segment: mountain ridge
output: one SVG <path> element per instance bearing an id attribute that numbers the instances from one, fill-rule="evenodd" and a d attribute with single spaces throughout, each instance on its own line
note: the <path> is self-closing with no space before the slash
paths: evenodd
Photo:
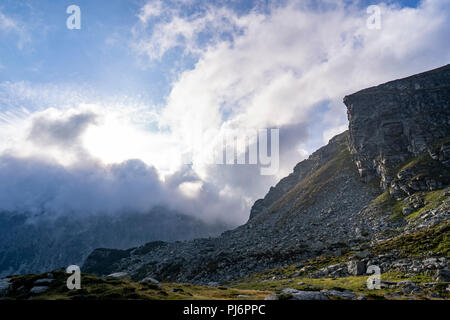
<path id="1" fill-rule="evenodd" d="M 386 239 L 383 235 L 393 230 L 417 230 L 402 216 L 406 205 L 399 203 L 393 198 L 395 186 L 391 182 L 399 183 L 400 177 L 388 177 L 387 172 L 393 172 L 401 164 L 413 160 L 413 156 L 426 154 L 432 149 L 422 148 L 418 153 L 408 152 L 399 157 L 384 150 L 394 150 L 397 143 L 407 143 L 388 130 L 383 139 L 371 141 L 372 145 L 378 143 L 384 157 L 379 170 L 367 180 L 363 160 L 373 155 L 362 146 L 361 133 L 371 133 L 364 124 L 369 120 L 374 120 L 376 130 L 386 133 L 380 124 L 387 115 L 381 111 L 391 108 L 391 113 L 399 112 L 395 117 L 402 117 L 402 124 L 414 123 L 416 130 L 409 137 L 420 137 L 428 143 L 445 138 L 450 134 L 448 106 L 450 98 L 448 86 L 435 86 L 435 82 L 448 83 L 450 79 L 450 64 L 441 68 L 381 85 L 393 88 L 392 94 L 384 98 L 378 96 L 378 104 L 361 97 L 374 89 L 367 89 L 346 97 L 344 101 L 348 108 L 349 130 L 331 139 L 329 143 L 315 152 L 307 159 L 296 165 L 292 173 L 270 189 L 266 196 L 254 203 L 247 223 L 233 230 L 227 231 L 217 238 L 199 239 L 177 243 L 165 243 L 142 251 L 145 246 L 128 250 L 126 257 L 109 261 L 112 266 L 108 271 L 127 272 L 136 280 L 151 276 L 165 281 L 188 282 L 203 284 L 214 282 L 222 283 L 273 268 L 277 268 L 295 263 L 300 264 L 319 256 L 330 255 L 339 256 L 372 241 Z M 109 259 L 106 249 L 91 253 L 83 267 L 84 271 L 102 275 L 106 273 L 96 266 L 103 259 Z M 442 190 L 448 183 L 448 174 L 444 172 L 427 185 L 434 186 L 401 195 L 402 200 L 412 200 L 408 198 L 418 192 Z M 447 145 L 445 141 L 437 147 L 443 154 L 420 169 L 424 180 L 437 164 L 444 165 L 448 159 Z M 448 215 L 448 208 L 437 205 L 438 219 L 423 224 L 428 227 L 445 222 Z M 413 90 L 402 90 L 413 81 L 427 84 Z M 424 110 L 428 110 L 429 116 L 423 121 L 417 122 L 417 116 Z M 436 121 L 435 130 L 424 134 L 425 129 L 431 129 L 429 122 Z M 417 174 L 402 182 L 407 186 Z M 398 151 L 408 150 L 404 144 Z M 433 116 L 433 108 L 440 112 Z M 399 104 L 392 108 L 394 101 Z M 423 194 L 422 203 L 427 195 Z M 369 117 L 363 112 L 371 113 Z"/>

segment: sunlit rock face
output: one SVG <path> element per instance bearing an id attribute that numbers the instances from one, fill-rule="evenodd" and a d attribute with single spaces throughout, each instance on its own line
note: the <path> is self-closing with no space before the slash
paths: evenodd
<path id="1" fill-rule="evenodd" d="M 378 176 L 381 180 L 380 184 L 383 189 L 387 189 L 393 179 L 392 170 L 407 159 L 428 152 L 433 152 L 431 144 L 450 136 L 450 65 L 437 69 L 363 90 L 344 98 L 344 102 L 348 109 L 349 129 L 349 146 L 360 175 L 363 180 L 367 182 Z M 442 153 L 445 155 L 445 145 Z"/>

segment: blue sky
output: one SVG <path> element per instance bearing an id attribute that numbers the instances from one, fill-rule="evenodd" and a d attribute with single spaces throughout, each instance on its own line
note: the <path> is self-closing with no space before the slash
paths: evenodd
<path id="1" fill-rule="evenodd" d="M 160 103 L 170 90 L 170 83 L 174 75 L 173 72 L 192 67 L 196 59 L 182 54 L 182 50 L 173 49 L 160 61 L 150 63 L 139 58 L 126 44 L 132 36 L 132 28 L 137 22 L 137 16 L 145 1 L 135 1 L 113 0 L 109 1 L 93 0 L 81 0 L 77 1 L 67 0 L 46 0 L 22 1 L 6 0 L 1 3 L 0 9 L 3 14 L 13 17 L 23 25 L 30 38 L 23 46 L 18 44 L 17 34 L 2 34 L 0 41 L 1 48 L 0 57 L 4 67 L 0 73 L 0 81 L 10 81 L 53 82 L 75 84 L 83 83 L 107 94 L 111 92 L 132 95 L 141 95 L 155 103 Z M 81 7 L 82 19 L 82 30 L 70 30 L 66 28 L 66 8 L 73 3 Z M 230 5 L 238 12 L 244 12 L 254 7 L 251 0 Z M 196 10 L 202 10 L 193 5 L 184 7 L 184 15 L 196 14 Z"/>
<path id="2" fill-rule="evenodd" d="M 9 182 L 0 187 L 0 197 L 8 195 L 0 205 L 12 207 L 20 205 L 77 208 L 79 203 L 91 204 L 75 187 L 88 176 L 109 176 L 120 186 L 123 178 L 145 189 L 152 184 L 159 193 L 144 192 L 130 201 L 150 206 L 156 203 L 170 203 L 179 209 L 203 218 L 222 219 L 235 224 L 245 222 L 253 201 L 264 196 L 269 187 L 291 172 L 295 165 L 348 126 L 343 97 L 361 89 L 444 65 L 450 62 L 450 45 L 448 41 L 449 0 L 359 1 L 299 0 L 265 1 L 186 0 L 180 1 L 143 0 L 70 0 L 1 0 L 0 5 L 0 165 L 0 176 L 8 176 Z M 274 176 L 262 176 L 257 166 L 217 166 L 207 162 L 207 153 L 213 151 L 226 133 L 249 129 L 280 128 L 279 170 Z M 66 8 L 74 3 L 81 8 L 81 30 L 66 29 Z M 381 29 L 367 28 L 367 5 L 378 4 L 381 10 Z M 72 172 L 64 178 L 65 190 L 75 190 L 74 197 L 58 193 L 60 188 L 42 172 L 53 178 L 56 172 Z M 33 181 L 35 194 L 29 199 L 17 188 L 27 181 Z M 82 186 L 105 198 L 104 179 L 101 185 L 87 179 L 91 186 Z M 197 156 L 189 167 L 180 159 L 187 151 Z M 107 206 L 104 210 L 120 210 L 115 191 L 107 191 L 116 207 Z M 136 171 L 149 170 L 147 176 L 158 181 L 143 183 Z M 13 174 L 21 165 L 29 169 L 21 176 Z M 37 199 L 49 199 L 45 205 L 36 203 Z M 200 144 L 194 137 L 205 139 Z"/>
<path id="3" fill-rule="evenodd" d="M 57 0 L 45 0 L 23 1 L 6 0 L 1 2 L 0 9 L 3 14 L 13 17 L 23 25 L 30 39 L 19 47 L 17 33 L 3 34 L 0 38 L 0 60 L 4 68 L 0 71 L 0 81 L 28 81 L 36 83 L 52 82 L 87 85 L 107 94 L 114 92 L 129 95 L 141 95 L 155 103 L 162 103 L 165 96 L 169 93 L 171 81 L 176 74 L 172 72 L 192 68 L 196 57 L 184 56 L 182 50 L 173 49 L 160 61 L 146 62 L 145 58 L 139 57 L 126 45 L 132 36 L 131 30 L 137 22 L 137 16 L 145 1 L 135 1 L 113 0 L 109 1 L 91 0 Z M 65 27 L 67 16 L 66 9 L 71 3 L 80 6 L 82 14 L 82 30 L 69 30 Z M 227 5 L 242 14 L 254 8 L 265 8 L 257 1 L 230 1 Z M 201 11 L 202 7 L 194 5 L 184 7 L 184 15 L 197 14 L 196 10 Z M 403 6 L 417 6 L 418 0 L 397 1 Z M 363 1 L 360 6 L 377 3 L 373 1 Z M 225 1 L 215 1 L 220 5 Z"/>
<path id="4" fill-rule="evenodd" d="M 26 30 L 31 33 L 32 40 L 21 48 L 14 42 L 15 34 L 1 38 L 1 59 L 5 66 L 0 75 L 0 81 L 13 81 L 50 82 L 84 84 L 95 87 L 97 90 L 114 92 L 121 91 L 127 94 L 147 94 L 158 99 L 167 94 L 167 78 L 162 71 L 165 66 L 155 66 L 150 70 L 142 68 L 131 51 L 124 44 L 107 44 L 107 40 L 117 36 L 117 41 L 126 42 L 130 35 L 130 29 L 136 22 L 136 14 L 139 10 L 139 4 L 131 2 L 115 0 L 106 2 L 102 1 L 81 1 L 77 2 L 81 9 L 82 17 L 82 30 L 70 30 L 66 28 L 66 8 L 74 1 L 34 1 L 24 2 L 10 1 L 2 5 L 3 12 L 14 17 L 26 25 Z"/>

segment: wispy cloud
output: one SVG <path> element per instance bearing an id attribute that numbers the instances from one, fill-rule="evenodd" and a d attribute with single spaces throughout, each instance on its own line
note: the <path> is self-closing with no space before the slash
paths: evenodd
<path id="1" fill-rule="evenodd" d="M 175 48 L 182 48 L 185 54 L 189 54 L 200 55 L 208 44 L 215 44 L 223 37 L 240 29 L 240 22 L 238 16 L 231 10 L 225 7 L 218 7 L 211 5 L 202 6 L 198 7 L 199 11 L 191 15 L 186 15 L 183 11 L 187 9 L 183 3 L 179 2 L 174 5 L 172 2 L 157 2 L 148 2 L 141 10 L 139 15 L 140 23 L 134 26 L 133 31 L 134 36 L 133 47 L 137 52 L 147 55 L 150 60 L 160 60 L 166 53 Z M 154 23 L 149 23 L 153 17 L 159 17 L 152 22 Z"/>
<path id="2" fill-rule="evenodd" d="M 0 7 L 0 34 L 2 33 L 7 34 L 11 34 L 17 37 L 17 45 L 19 49 L 22 49 L 25 45 L 31 41 L 30 35 L 26 28 L 24 23 L 13 18 L 3 13 Z"/>
<path id="3" fill-rule="evenodd" d="M 138 15 L 139 20 L 145 25 L 147 24 L 152 17 L 156 17 L 161 15 L 162 14 L 163 6 L 163 2 L 159 0 L 153 0 L 155 1 L 150 1 L 145 4 L 141 9 Z"/>

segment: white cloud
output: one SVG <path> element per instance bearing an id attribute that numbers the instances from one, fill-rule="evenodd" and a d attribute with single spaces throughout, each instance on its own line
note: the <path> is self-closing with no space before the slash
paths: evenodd
<path id="1" fill-rule="evenodd" d="M 148 2 L 141 10 L 139 17 L 140 23 L 133 28 L 134 37 L 133 48 L 138 52 L 146 55 L 152 60 L 159 60 L 170 50 L 177 47 L 182 48 L 185 54 L 201 54 L 204 47 L 204 43 L 205 39 L 200 36 L 209 36 L 208 43 L 216 43 L 223 35 L 234 31 L 238 26 L 237 16 L 230 10 L 224 7 L 220 8 L 209 6 L 203 7 L 204 13 L 202 14 L 184 15 L 183 10 L 175 7 L 168 6 L 164 6 L 159 2 Z M 148 24 L 150 17 L 162 15 L 162 19 L 149 27 Z M 203 45 L 199 45 L 201 41 Z"/>
<path id="2" fill-rule="evenodd" d="M 154 1 L 147 2 L 141 9 L 139 14 L 138 15 L 139 20 L 144 24 L 147 24 L 149 20 L 153 17 L 157 17 L 157 16 L 161 15 L 163 6 L 162 1 L 158 0 L 154 0 Z"/>
<path id="3" fill-rule="evenodd" d="M 13 18 L 8 17 L 4 14 L 1 11 L 0 13 L 0 30 L 5 31 L 16 30 L 20 29 L 18 26 L 17 22 L 12 19 Z"/>
<path id="4" fill-rule="evenodd" d="M 347 124 L 346 110 L 342 102 L 344 96 L 366 87 L 437 67 L 448 63 L 450 56 L 450 46 L 447 40 L 450 3 L 444 0 L 432 1 L 427 0 L 415 9 L 382 4 L 382 30 L 370 30 L 366 27 L 367 11 L 355 5 L 346 5 L 342 2 L 324 2 L 314 5 L 307 1 L 289 1 L 286 5 L 274 6 L 268 15 L 254 10 L 240 16 L 223 7 L 218 8 L 210 7 L 201 14 L 186 16 L 179 13 L 157 24 L 150 35 L 139 39 L 139 52 L 145 54 L 151 59 L 160 59 L 172 48 L 178 46 L 199 57 L 193 69 L 184 71 L 174 83 L 160 122 L 170 128 L 181 144 L 189 144 L 189 136 L 193 134 L 216 136 L 226 128 L 255 128 L 280 127 L 282 133 L 284 128 L 297 126 L 298 131 L 297 142 L 287 144 L 296 150 L 312 141 L 307 151 L 311 152 L 334 135 L 344 130 Z M 194 164 L 193 168 L 203 180 L 213 181 L 224 189 L 236 187 L 236 179 L 220 180 L 213 176 L 209 167 Z M 282 164 L 282 172 L 287 172 L 302 157 L 285 148 L 286 159 Z M 251 198 L 264 194 L 250 187 L 243 191 Z M 254 175 L 238 172 L 249 180 L 260 178 Z M 303 134 L 306 125 L 316 130 L 308 135 Z M 209 35 L 208 41 L 201 42 L 198 36 L 205 33 Z"/>
<path id="5" fill-rule="evenodd" d="M 10 107 L 0 111 L 0 176 L 4 182 L 0 191 L 0 198 L 10 199 L 0 203 L 0 210 L 13 210 L 37 212 L 43 210 L 50 214 L 77 214 L 76 209 L 81 210 L 80 214 L 109 213 L 113 214 L 125 211 L 145 211 L 158 204 L 210 221 L 221 221 L 235 225 L 244 221 L 241 194 L 236 194 L 219 197 L 221 190 L 210 183 L 205 183 L 193 172 L 186 171 L 188 167 L 181 164 L 181 152 L 176 136 L 164 131 L 148 130 L 148 126 L 159 118 L 149 106 L 130 103 L 117 97 L 104 98 L 86 95 L 83 99 L 77 99 L 84 93 L 73 91 L 73 100 L 69 99 L 58 108 L 52 106 L 65 96 L 63 87 L 58 87 L 63 97 L 53 96 L 55 87 L 42 85 L 36 87 L 26 83 L 2 83 L 0 95 Z M 134 173 L 135 163 L 143 170 L 143 176 Z M 31 108 L 18 108 L 17 104 L 23 104 Z M 146 171 L 153 172 L 148 182 Z M 23 97 L 19 102 L 14 92 Z M 24 186 L 28 184 L 28 191 L 24 193 Z M 129 176 L 126 184 L 121 180 Z M 89 105 L 83 100 L 92 100 Z M 128 162 L 135 158 L 137 162 Z M 224 214 L 225 209 L 231 213 Z"/>
<path id="6" fill-rule="evenodd" d="M 134 48 L 152 61 L 159 61 L 177 47 L 198 59 L 191 69 L 181 72 L 173 83 L 165 104 L 159 112 L 145 105 L 104 99 L 82 90 L 65 90 L 59 86 L 37 87 L 24 83 L 0 83 L 0 103 L 15 108 L 15 112 L 0 110 L 0 121 L 8 125 L 0 126 L 0 150 L 23 157 L 41 156 L 55 146 L 36 146 L 26 134 L 16 135 L 14 129 L 28 133 L 34 120 L 54 108 L 51 114 L 64 123 L 74 114 L 95 113 L 95 121 L 80 130 L 76 149 L 60 148 L 73 161 L 67 161 L 55 152 L 49 154 L 69 169 L 75 166 L 80 155 L 102 162 L 105 167 L 135 158 L 155 168 L 165 195 L 158 199 L 175 205 L 187 212 L 203 217 L 228 219 L 236 223 L 245 222 L 254 199 L 262 196 L 281 176 L 290 172 L 295 164 L 334 135 L 344 130 L 347 123 L 345 106 L 341 103 L 344 96 L 366 87 L 447 64 L 450 57 L 450 45 L 447 40 L 450 3 L 444 0 L 427 0 L 416 9 L 382 5 L 382 30 L 366 29 L 366 9 L 340 2 L 323 1 L 312 6 L 310 1 L 289 1 L 284 5 L 274 6 L 267 12 L 253 10 L 240 15 L 229 9 L 208 4 L 192 15 L 157 1 L 143 7 L 139 14 L 139 21 L 134 29 Z M 254 165 L 218 166 L 205 164 L 199 156 L 191 167 L 181 165 L 181 155 L 192 147 L 192 135 L 208 136 L 205 143 L 194 146 L 195 155 L 215 147 L 220 140 L 221 134 L 230 130 L 263 128 L 280 127 L 280 172 L 278 176 L 264 177 Z M 29 151 L 25 154 L 19 152 L 17 146 Z M 149 121 L 154 125 L 151 131 L 147 129 Z"/>

